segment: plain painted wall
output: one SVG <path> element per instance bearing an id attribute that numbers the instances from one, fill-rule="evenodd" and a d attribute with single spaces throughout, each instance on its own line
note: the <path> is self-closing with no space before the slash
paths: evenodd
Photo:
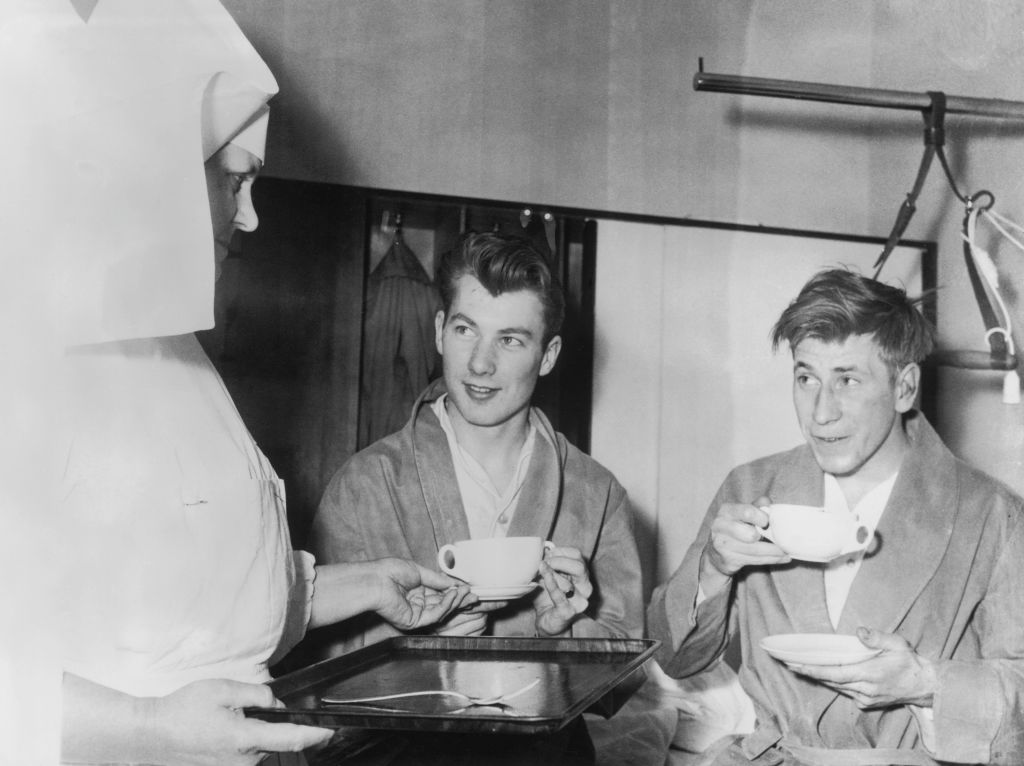
<path id="1" fill-rule="evenodd" d="M 624 212 L 884 236 L 915 176 L 922 147 L 922 118 L 909 112 L 694 92 L 691 82 L 701 56 L 708 72 L 912 91 L 942 90 L 952 95 L 1024 100 L 1024 7 L 1014 0 L 971 3 L 947 0 L 746 0 L 291 0 L 225 0 L 225 4 L 277 74 L 282 93 L 274 99 L 266 174 L 290 178 Z M 998 375 L 952 372 L 942 378 L 940 430 L 958 452 L 1023 491 L 1024 409 L 1001 404 Z M 935 164 L 906 236 L 939 243 L 939 324 L 943 346 L 983 349 L 983 326 L 967 282 L 958 236 L 962 211 Z M 946 152 L 962 190 L 991 189 L 1004 216 L 1024 221 L 1024 125 L 976 117 L 949 117 Z M 1024 256 L 994 238 L 987 245 L 998 263 L 1015 325 L 1024 322 L 1021 296 Z"/>

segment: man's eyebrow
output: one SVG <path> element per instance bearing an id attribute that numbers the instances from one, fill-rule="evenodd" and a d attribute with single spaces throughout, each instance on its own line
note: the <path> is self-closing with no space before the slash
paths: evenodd
<path id="1" fill-rule="evenodd" d="M 512 326 L 499 329 L 497 335 L 520 335 L 532 339 L 536 334 L 528 327 L 522 327 Z M 451 314 L 447 321 L 448 323 L 458 321 L 463 322 L 475 328 L 479 325 L 469 317 L 459 311 Z"/>
<path id="2" fill-rule="evenodd" d="M 509 327 L 507 328 L 503 328 L 499 330 L 499 334 L 504 335 L 521 335 L 531 339 L 535 336 L 531 329 L 524 327 Z"/>
<path id="3" fill-rule="evenodd" d="M 853 363 L 846 365 L 840 365 L 830 368 L 829 372 L 841 373 L 856 372 L 862 369 L 859 365 Z M 794 362 L 794 370 L 813 370 L 812 365 L 798 360 Z"/>

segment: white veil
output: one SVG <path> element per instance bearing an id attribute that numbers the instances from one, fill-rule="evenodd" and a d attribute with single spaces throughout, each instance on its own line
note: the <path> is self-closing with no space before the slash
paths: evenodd
<path id="1" fill-rule="evenodd" d="M 14 0 L 0 15 L 0 42 L 15 103 L 16 138 L 20 143 L 19 192 L 29 194 L 12 203 L 23 212 L 4 258 L 32 259 L 52 302 L 50 315 L 62 342 L 76 344 L 180 334 L 213 326 L 213 248 L 203 163 L 216 149 L 234 138 L 261 151 L 266 128 L 266 102 L 278 89 L 273 75 L 217 0 L 100 0 L 88 15 L 79 13 L 69 0 Z"/>

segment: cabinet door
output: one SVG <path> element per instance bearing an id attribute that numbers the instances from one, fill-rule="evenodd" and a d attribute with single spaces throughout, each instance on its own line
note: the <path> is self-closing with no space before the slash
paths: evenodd
<path id="1" fill-rule="evenodd" d="M 557 430 L 582 451 L 589 452 L 591 444 L 591 418 L 594 362 L 594 316 L 597 222 L 591 219 L 566 216 L 558 217 L 556 263 L 566 299 L 566 315 L 561 332 L 562 350 L 554 370 L 539 382 L 533 402 L 548 415 Z"/>

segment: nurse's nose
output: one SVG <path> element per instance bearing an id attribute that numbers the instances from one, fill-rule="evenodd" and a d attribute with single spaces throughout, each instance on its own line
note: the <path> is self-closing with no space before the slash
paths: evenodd
<path id="1" fill-rule="evenodd" d="M 252 200 L 250 188 L 246 187 L 241 190 L 236 197 L 237 201 L 237 207 L 235 215 L 232 222 L 237 230 L 245 232 L 253 232 L 258 226 L 258 217 Z"/>

